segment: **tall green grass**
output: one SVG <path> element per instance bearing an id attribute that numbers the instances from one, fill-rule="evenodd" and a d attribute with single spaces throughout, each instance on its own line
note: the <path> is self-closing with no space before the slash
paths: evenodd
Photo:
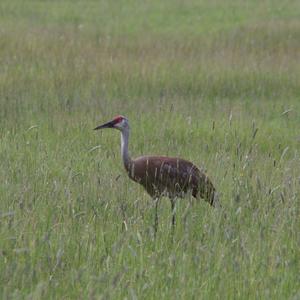
<path id="1" fill-rule="evenodd" d="M 295 1 L 185 1 L 2 1 L 0 5 L 0 285 L 1 299 L 86 299 L 217 299 L 298 299 L 300 295 L 299 215 L 300 167 L 300 98 L 300 33 L 299 4 Z M 204 202 L 190 201 L 189 197 L 178 202 L 176 231 L 172 237 L 170 228 L 171 217 L 168 199 L 161 201 L 159 212 L 159 231 L 155 240 L 153 230 L 154 204 L 142 188 L 128 179 L 123 169 L 119 152 L 119 134 L 113 131 L 95 132 L 91 129 L 119 113 L 128 116 L 131 126 L 130 149 L 133 156 L 143 154 L 162 154 L 187 158 L 206 170 L 219 191 L 223 210 L 213 210 Z"/>

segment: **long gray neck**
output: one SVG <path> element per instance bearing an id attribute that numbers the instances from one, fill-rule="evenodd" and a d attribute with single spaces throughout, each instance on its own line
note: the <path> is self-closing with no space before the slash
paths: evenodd
<path id="1" fill-rule="evenodd" d="M 129 128 L 127 128 L 121 131 L 121 154 L 124 165 L 126 169 L 127 170 L 131 169 L 130 168 L 131 159 L 129 155 L 128 148 L 129 132 Z"/>

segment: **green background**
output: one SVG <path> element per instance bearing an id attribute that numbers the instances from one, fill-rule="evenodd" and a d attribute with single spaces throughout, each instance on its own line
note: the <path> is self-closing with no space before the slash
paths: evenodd
<path id="1" fill-rule="evenodd" d="M 299 202 L 300 182 L 300 1 L 244 1 L 240 0 L 166 1 L 3 1 L 0 7 L 0 299 L 270 299 L 298 299 L 300 295 L 300 234 Z M 154 203 L 141 187 L 127 178 L 120 157 L 119 133 L 111 130 L 93 132 L 94 127 L 111 119 L 116 113 L 129 117 L 131 127 L 130 150 L 133 157 L 144 154 L 179 156 L 192 161 L 207 172 L 220 194 L 223 210 L 213 210 L 204 201 L 196 202 L 187 197 L 178 203 L 175 234 L 171 235 L 171 215 L 169 199 L 162 199 L 159 209 L 159 231 L 155 240 L 153 235 Z"/>

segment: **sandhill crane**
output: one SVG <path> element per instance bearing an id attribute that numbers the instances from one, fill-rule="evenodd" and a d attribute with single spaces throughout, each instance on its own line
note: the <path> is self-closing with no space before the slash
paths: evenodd
<path id="1" fill-rule="evenodd" d="M 216 191 L 210 179 L 192 163 L 183 159 L 174 157 L 158 156 L 142 156 L 132 160 L 128 151 L 128 143 L 130 130 L 128 118 L 118 115 L 108 122 L 93 129 L 95 130 L 109 128 L 118 129 L 121 133 L 121 154 L 124 166 L 129 177 L 143 186 L 148 193 L 155 201 L 155 222 L 154 229 L 156 234 L 158 223 L 158 218 L 157 209 L 159 200 L 162 196 L 166 196 L 170 198 L 172 211 L 172 227 L 174 230 L 175 220 L 175 203 L 177 198 L 182 198 L 189 190 L 195 198 L 202 198 L 207 201 L 210 205 L 214 206 L 218 203 L 218 199 Z"/>

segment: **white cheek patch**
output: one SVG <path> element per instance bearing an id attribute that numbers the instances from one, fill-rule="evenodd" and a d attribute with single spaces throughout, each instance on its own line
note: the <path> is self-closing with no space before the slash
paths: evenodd
<path id="1" fill-rule="evenodd" d="M 124 120 L 122 120 L 122 121 L 116 124 L 115 125 L 116 128 L 122 128 L 124 125 Z"/>

